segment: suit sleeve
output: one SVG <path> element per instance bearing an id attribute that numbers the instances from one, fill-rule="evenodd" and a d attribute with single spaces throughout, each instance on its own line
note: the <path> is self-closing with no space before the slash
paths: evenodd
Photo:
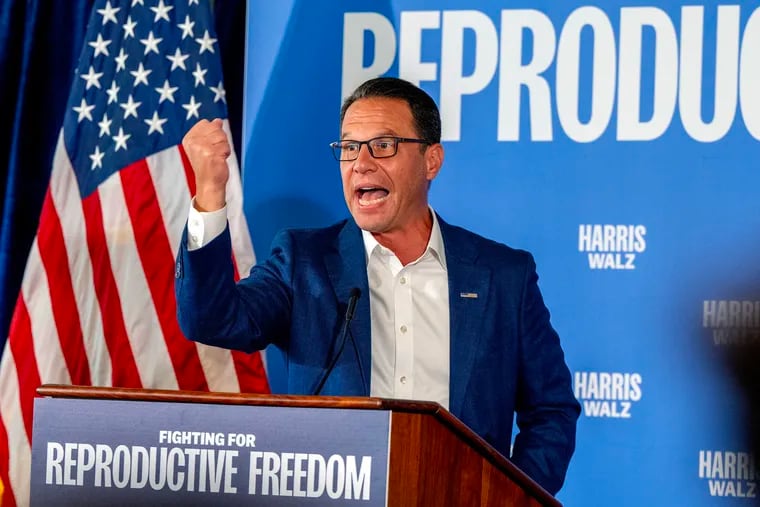
<path id="1" fill-rule="evenodd" d="M 552 494 L 556 494 L 563 484 L 570 459 L 575 449 L 576 424 L 580 411 L 580 406 L 572 392 L 571 376 L 565 361 L 558 335 L 550 323 L 550 316 L 538 287 L 538 278 L 532 256 L 526 266 L 520 317 L 520 350 L 518 384 L 516 404 L 516 419 L 519 432 L 515 438 L 512 454 L 513 462 Z"/>
<path id="2" fill-rule="evenodd" d="M 271 343 L 279 343 L 288 340 L 290 326 L 292 302 L 292 242 L 289 233 L 281 233 L 274 239 L 271 256 L 261 264 L 253 267 L 249 276 L 235 284 L 230 235 L 228 226 L 224 232 L 200 249 L 189 251 L 186 242 L 187 228 L 183 234 L 175 268 L 175 291 L 177 302 L 177 315 L 181 330 L 191 340 L 211 345 L 249 352 L 262 349 Z"/>

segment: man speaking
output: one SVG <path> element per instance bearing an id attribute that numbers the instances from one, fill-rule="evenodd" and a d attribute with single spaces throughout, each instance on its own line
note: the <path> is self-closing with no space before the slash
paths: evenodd
<path id="1" fill-rule="evenodd" d="M 259 350 L 272 343 L 285 353 L 288 394 L 365 395 L 439 402 L 505 456 L 509 456 L 514 417 L 518 427 L 510 460 L 553 495 L 561 488 L 575 444 L 575 430 L 580 408 L 572 392 L 571 379 L 560 343 L 540 294 L 533 256 L 446 223 L 428 204 L 428 190 L 444 163 L 440 115 L 434 100 L 415 85 L 396 78 L 376 78 L 361 84 L 343 104 L 340 121 L 340 140 L 330 144 L 340 167 L 345 200 L 352 218 L 324 228 L 282 231 L 273 242 L 271 255 L 235 284 L 224 189 L 229 175 L 226 159 L 232 152 L 220 120 L 198 122 L 182 140 L 195 175 L 196 191 L 177 261 L 176 289 L 180 327 L 188 338 L 207 344 L 245 351 Z"/>

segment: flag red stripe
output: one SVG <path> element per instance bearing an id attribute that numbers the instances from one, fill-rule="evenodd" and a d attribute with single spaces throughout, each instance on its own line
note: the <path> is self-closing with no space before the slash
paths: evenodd
<path id="1" fill-rule="evenodd" d="M 239 351 L 232 351 L 232 356 L 240 387 L 240 392 L 247 393 L 269 393 L 270 389 L 261 358 L 261 352 L 255 352 L 250 354 Z"/>
<path id="2" fill-rule="evenodd" d="M 189 191 L 191 196 L 194 197 L 196 189 L 195 184 L 195 178 L 191 163 L 190 162 L 182 145 L 181 144 L 177 146 L 183 163 L 183 167 L 185 174 Z"/>
<path id="3" fill-rule="evenodd" d="M 38 366 L 34 349 L 31 322 L 26 305 L 22 296 L 19 296 L 11 323 L 8 341 L 10 346 L 10 351 L 15 363 L 18 381 L 20 405 L 28 439 L 31 443 L 33 414 L 33 401 L 36 390 L 41 384 Z"/>
<path id="4" fill-rule="evenodd" d="M 70 273 L 67 254 L 60 220 L 52 200 L 50 189 L 48 189 L 43 206 L 38 231 L 38 243 L 41 260 L 49 279 L 49 289 L 53 315 L 67 368 L 73 384 L 91 385 L 91 375 L 81 328 L 80 320 Z"/>
<path id="5" fill-rule="evenodd" d="M 125 200 L 132 224 L 138 251 L 169 353 L 176 374 L 179 388 L 183 390 L 209 390 L 196 346 L 184 337 L 179 328 L 176 317 L 173 270 L 166 267 L 173 265 L 173 254 L 166 231 L 153 182 L 146 162 L 141 160 L 120 171 L 119 175 L 121 179 Z"/>
<path id="6" fill-rule="evenodd" d="M 87 245 L 92 265 L 94 287 L 100 309 L 104 337 L 112 365 L 112 385 L 120 387 L 142 387 L 142 385 L 123 316 L 120 296 L 111 266 L 112 266 L 106 241 L 100 197 L 97 191 L 82 200 L 87 238 Z"/>
<path id="7" fill-rule="evenodd" d="M 9 472 L 10 460 L 8 442 L 8 438 L 2 418 L 0 416 L 0 479 L 4 486 L 4 490 L 0 498 L 0 506 L 11 507 L 15 507 L 16 505 L 10 481 Z"/>

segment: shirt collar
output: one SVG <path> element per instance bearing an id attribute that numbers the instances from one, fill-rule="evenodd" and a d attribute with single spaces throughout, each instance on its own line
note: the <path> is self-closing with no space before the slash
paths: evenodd
<path id="1" fill-rule="evenodd" d="M 439 262 L 442 268 L 446 270 L 447 268 L 444 245 L 439 223 L 435 211 L 429 205 L 429 208 L 433 221 L 431 232 L 428 244 L 423 256 L 429 251 Z M 381 245 L 370 232 L 362 229 L 362 235 L 365 248 L 365 258 L 368 263 L 374 252 L 380 253 L 385 252 L 392 254 L 392 252 Z"/>

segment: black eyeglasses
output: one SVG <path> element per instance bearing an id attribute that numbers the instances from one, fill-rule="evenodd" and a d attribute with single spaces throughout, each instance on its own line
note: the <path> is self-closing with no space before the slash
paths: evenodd
<path id="1" fill-rule="evenodd" d="M 334 142 L 330 144 L 335 159 L 339 161 L 353 161 L 357 159 L 362 145 L 366 144 L 370 154 L 373 158 L 387 158 L 392 157 L 397 153 L 398 143 L 416 143 L 428 145 L 432 143 L 424 140 L 391 136 L 379 136 L 366 141 L 344 140 Z"/>

